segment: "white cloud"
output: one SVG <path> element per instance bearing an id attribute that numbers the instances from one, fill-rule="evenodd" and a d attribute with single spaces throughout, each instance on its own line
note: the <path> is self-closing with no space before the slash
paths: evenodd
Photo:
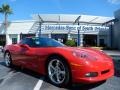
<path id="1" fill-rule="evenodd" d="M 114 4 L 120 4 L 120 0 L 108 0 L 109 3 Z"/>

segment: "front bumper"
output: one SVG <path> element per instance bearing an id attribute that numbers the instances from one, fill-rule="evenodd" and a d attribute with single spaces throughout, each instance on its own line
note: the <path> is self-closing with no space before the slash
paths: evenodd
<path id="1" fill-rule="evenodd" d="M 112 64 L 108 66 L 107 65 L 104 67 L 89 66 L 85 65 L 75 64 L 71 64 L 72 68 L 72 81 L 75 83 L 85 83 L 86 84 L 93 83 L 101 81 L 106 80 L 114 75 L 114 69 L 113 64 Z M 93 77 L 87 77 L 84 75 L 90 72 L 97 72 L 98 73 L 97 76 Z"/>

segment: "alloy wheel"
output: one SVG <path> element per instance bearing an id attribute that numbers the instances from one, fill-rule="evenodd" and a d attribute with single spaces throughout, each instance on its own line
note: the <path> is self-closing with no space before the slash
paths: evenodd
<path id="1" fill-rule="evenodd" d="M 7 67 L 8 65 L 8 68 L 11 64 L 11 60 L 10 55 L 11 54 L 7 53 L 5 55 L 5 63 Z"/>
<path id="2" fill-rule="evenodd" d="M 61 61 L 57 59 L 54 59 L 50 61 L 48 65 L 48 75 L 51 81 L 56 84 L 58 85 L 63 83 L 66 77 L 66 73 L 64 63 L 63 65 L 63 61 L 62 63 Z"/>

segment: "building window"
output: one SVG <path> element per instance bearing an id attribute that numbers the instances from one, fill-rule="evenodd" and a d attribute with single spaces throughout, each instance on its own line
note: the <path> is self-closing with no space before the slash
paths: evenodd
<path id="1" fill-rule="evenodd" d="M 100 46 L 104 46 L 102 47 L 106 46 L 105 43 L 104 39 L 100 39 Z"/>
<path id="2" fill-rule="evenodd" d="M 12 38 L 12 44 L 16 44 L 17 42 L 17 38 Z"/>

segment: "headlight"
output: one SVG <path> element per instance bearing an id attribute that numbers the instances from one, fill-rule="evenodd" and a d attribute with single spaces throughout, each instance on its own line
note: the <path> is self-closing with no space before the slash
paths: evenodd
<path id="1" fill-rule="evenodd" d="M 85 59 L 88 60 L 97 60 L 97 57 L 96 56 L 91 54 L 88 52 L 83 51 L 79 51 L 75 50 L 77 51 L 73 51 L 73 55 L 79 58 Z"/>
<path id="2" fill-rule="evenodd" d="M 87 58 L 88 54 L 84 52 L 76 51 L 74 51 L 73 54 L 74 56 L 82 58 Z"/>

